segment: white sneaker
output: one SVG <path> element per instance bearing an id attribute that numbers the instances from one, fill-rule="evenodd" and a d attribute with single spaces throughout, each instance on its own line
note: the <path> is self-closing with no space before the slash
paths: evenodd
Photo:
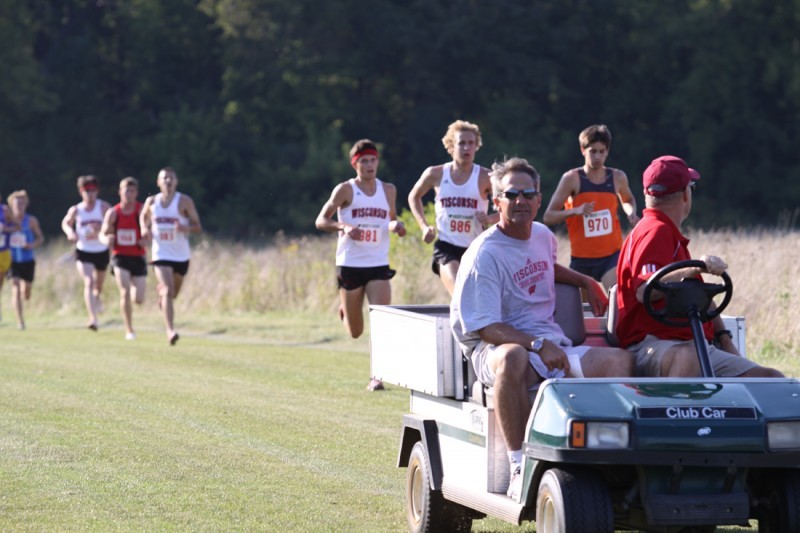
<path id="1" fill-rule="evenodd" d="M 519 501 L 521 494 L 523 477 L 521 471 L 521 465 L 517 463 L 511 463 L 512 470 L 510 478 L 509 487 L 507 493 L 508 497 L 515 501 Z"/>
<path id="2" fill-rule="evenodd" d="M 126 332 L 125 338 L 126 340 L 131 341 L 136 339 L 136 337 L 135 333 L 131 332 L 127 333 Z"/>

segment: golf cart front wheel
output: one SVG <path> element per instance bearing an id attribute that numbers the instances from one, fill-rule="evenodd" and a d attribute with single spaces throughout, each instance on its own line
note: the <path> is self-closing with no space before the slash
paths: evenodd
<path id="1" fill-rule="evenodd" d="M 412 449 L 409 459 L 407 471 L 406 499 L 407 503 L 407 518 L 409 529 L 412 533 L 432 533 L 442 531 L 446 531 L 459 533 L 472 531 L 472 517 L 469 510 L 458 504 L 445 500 L 440 491 L 432 490 L 430 464 L 425 448 L 421 442 L 417 442 Z"/>
<path id="2" fill-rule="evenodd" d="M 758 533 L 771 533 L 800 531 L 800 472 L 792 468 L 775 476 L 771 498 L 774 505 L 758 519 Z"/>
<path id="3" fill-rule="evenodd" d="M 614 529 L 612 503 L 610 493 L 606 482 L 596 474 L 587 470 L 577 469 L 563 470 L 556 467 L 545 472 L 540 481 L 536 505 L 536 533 L 612 533 Z"/>

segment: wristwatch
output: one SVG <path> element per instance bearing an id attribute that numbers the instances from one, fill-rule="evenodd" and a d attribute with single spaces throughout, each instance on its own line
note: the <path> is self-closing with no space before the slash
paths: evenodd
<path id="1" fill-rule="evenodd" d="M 533 341 L 531 343 L 531 351 L 535 353 L 539 354 L 542 349 L 544 346 L 544 340 L 542 337 L 538 337 Z"/>

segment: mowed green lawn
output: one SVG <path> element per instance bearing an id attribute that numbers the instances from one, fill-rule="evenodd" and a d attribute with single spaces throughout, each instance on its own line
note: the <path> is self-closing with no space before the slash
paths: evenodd
<path id="1" fill-rule="evenodd" d="M 338 320 L 321 326 L 309 317 L 271 315 L 255 317 L 191 317 L 182 328 L 182 340 L 174 347 L 168 346 L 161 329 L 140 330 L 137 341 L 125 342 L 118 324 L 94 333 L 70 324 L 28 320 L 29 330 L 19 333 L 5 318 L 0 330 L 0 530 L 151 530 L 398 531 L 405 527 L 403 496 L 405 471 L 395 467 L 401 417 L 407 407 L 407 391 L 398 388 L 376 393 L 365 391 L 369 370 L 368 339 L 344 340 Z"/>
<path id="2" fill-rule="evenodd" d="M 189 316 L 178 324 L 183 336 L 176 347 L 169 347 L 156 317 L 145 315 L 136 342 L 123 341 L 121 325 L 111 320 L 96 334 L 77 326 L 83 318 L 30 318 L 28 331 L 18 332 L 6 319 L 0 326 L 0 530 L 126 530 L 405 531 L 405 469 L 395 468 L 402 413 L 407 411 L 408 391 L 393 386 L 382 392 L 368 392 L 368 338 L 348 340 L 336 318 L 293 315 Z M 520 529 L 493 518 L 474 522 L 473 531 L 534 531 L 531 522 Z"/>

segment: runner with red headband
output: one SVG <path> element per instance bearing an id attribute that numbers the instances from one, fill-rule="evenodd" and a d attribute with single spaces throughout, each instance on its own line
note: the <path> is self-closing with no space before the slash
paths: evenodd
<path id="1" fill-rule="evenodd" d="M 101 294 L 109 261 L 108 246 L 100 240 L 100 230 L 106 213 L 110 207 L 109 203 L 98 199 L 99 185 L 97 177 L 93 175 L 85 175 L 77 178 L 77 186 L 82 202 L 70 207 L 62 222 L 61 226 L 69 241 L 76 243 L 76 266 L 84 286 L 84 302 L 89 317 L 88 328 L 94 332 L 98 327 L 98 315 L 102 310 Z"/>
<path id="2" fill-rule="evenodd" d="M 351 337 L 358 338 L 364 331 L 363 307 L 365 295 L 370 304 L 387 305 L 391 303 L 391 289 L 390 280 L 396 273 L 389 266 L 389 233 L 393 232 L 402 237 L 406 232 L 405 225 L 396 218 L 396 189 L 394 185 L 382 181 L 377 178 L 379 156 L 376 144 L 366 138 L 356 142 L 350 152 L 350 160 L 357 176 L 337 185 L 316 219 L 316 227 L 321 231 L 338 232 L 336 258 L 337 280 L 340 298 L 339 315 Z M 373 379 L 368 386 L 371 391 L 384 388 L 380 380 Z"/>

